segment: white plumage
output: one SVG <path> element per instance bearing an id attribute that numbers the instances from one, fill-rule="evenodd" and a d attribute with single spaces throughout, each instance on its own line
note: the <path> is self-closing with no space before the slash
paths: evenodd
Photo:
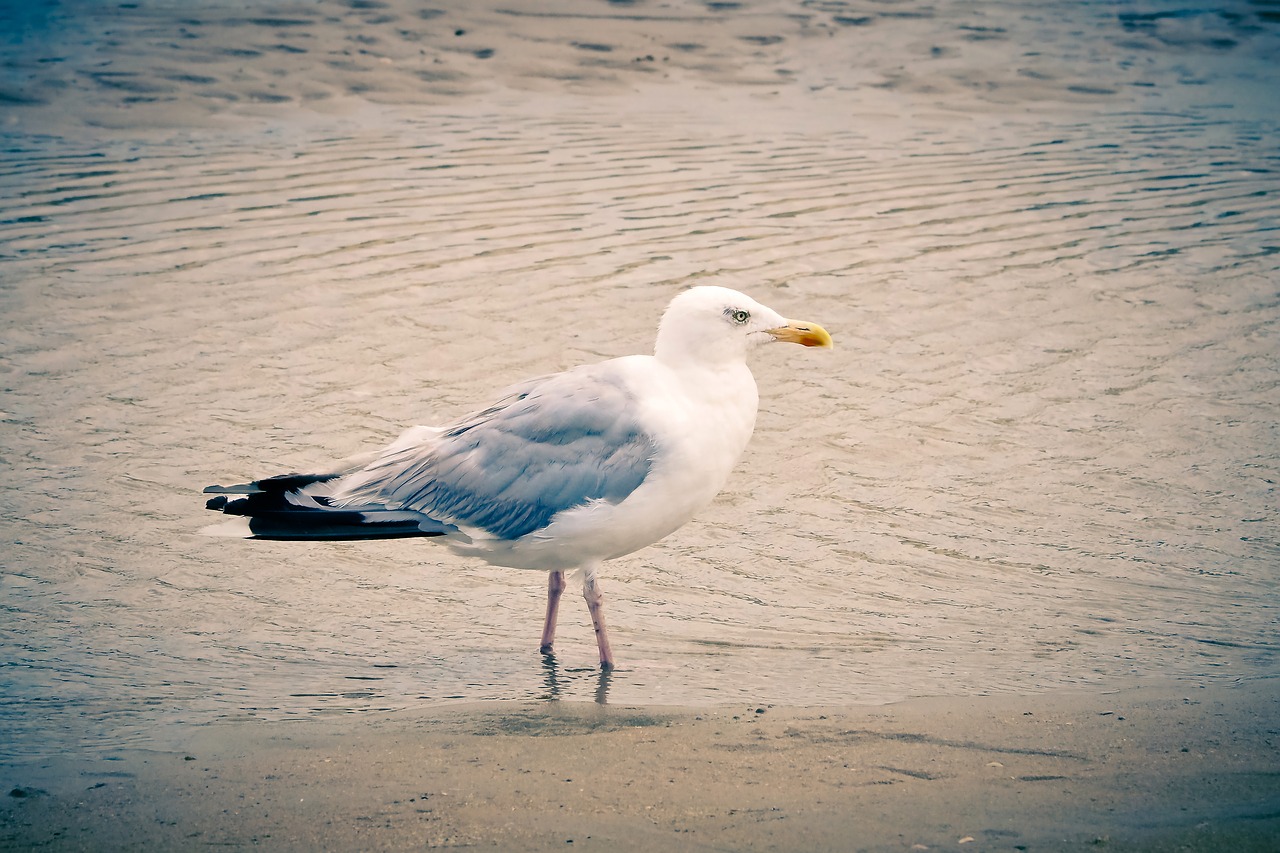
<path id="1" fill-rule="evenodd" d="M 550 653 L 565 570 L 581 568 L 603 667 L 613 666 L 596 572 L 602 561 L 633 552 L 674 532 L 714 498 L 745 448 L 753 429 L 758 401 L 755 381 L 745 361 L 751 347 L 775 340 L 830 348 L 832 338 L 817 324 L 790 321 L 739 292 L 719 287 L 696 287 L 674 298 L 662 318 L 653 355 L 627 356 L 534 379 L 511 388 L 493 405 L 441 427 L 413 427 L 384 449 L 319 475 L 284 475 L 233 487 L 210 486 L 209 508 L 240 517 L 233 532 L 220 525 L 216 532 L 265 539 L 350 539 L 434 536 L 458 553 L 502 566 L 550 571 L 549 596 L 541 650 Z"/>

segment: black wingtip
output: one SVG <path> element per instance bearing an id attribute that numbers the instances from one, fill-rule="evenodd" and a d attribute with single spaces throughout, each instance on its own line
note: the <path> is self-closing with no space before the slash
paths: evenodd
<path id="1" fill-rule="evenodd" d="M 410 513 L 387 510 L 379 505 L 348 509 L 330 506 L 324 495 L 306 495 L 311 500 L 294 502 L 290 496 L 313 484 L 327 482 L 341 475 L 335 474 L 312 475 L 288 474 L 233 486 L 214 485 L 205 488 L 203 493 L 214 495 L 206 501 L 206 509 L 249 518 L 248 538 L 286 540 L 350 540 L 443 536 L 455 530 L 452 526 Z"/>
<path id="2" fill-rule="evenodd" d="M 265 491 L 255 482 L 253 483 L 241 484 L 228 486 L 218 485 L 212 485 L 208 486 L 203 489 L 204 494 L 242 495 L 259 494 Z"/>
<path id="3" fill-rule="evenodd" d="M 265 478 L 248 483 L 227 486 L 221 485 L 212 485 L 204 487 L 203 494 L 252 495 L 265 493 L 280 494 L 301 489 L 313 484 L 329 482 L 341 475 L 337 473 L 315 474 L 301 474 L 293 473 Z"/>

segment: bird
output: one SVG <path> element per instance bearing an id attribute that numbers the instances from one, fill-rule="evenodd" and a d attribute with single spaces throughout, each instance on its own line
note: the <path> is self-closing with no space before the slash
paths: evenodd
<path id="1" fill-rule="evenodd" d="M 578 571 L 595 633 L 602 671 L 616 667 L 603 612 L 604 596 L 598 574 L 603 562 L 635 552 L 675 532 L 715 498 L 750 441 L 758 409 L 758 388 L 747 362 L 748 352 L 763 344 L 782 342 L 830 349 L 833 337 L 817 323 L 789 320 L 740 292 L 720 286 L 695 286 L 674 296 L 660 319 L 652 355 L 627 355 L 534 378 L 508 388 L 492 404 L 443 425 L 411 427 L 386 447 L 330 466 L 321 474 L 280 474 L 237 486 L 207 486 L 207 508 L 235 517 L 204 531 L 261 540 L 347 540 L 431 537 L 461 556 L 478 558 L 494 566 L 548 571 L 547 602 L 539 651 L 551 656 L 566 572 Z"/>

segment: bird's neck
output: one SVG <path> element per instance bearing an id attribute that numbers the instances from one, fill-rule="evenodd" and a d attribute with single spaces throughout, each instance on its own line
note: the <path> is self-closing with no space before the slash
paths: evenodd
<path id="1" fill-rule="evenodd" d="M 659 335 L 655 345 L 654 355 L 656 359 L 674 370 L 694 369 L 712 371 L 727 371 L 744 367 L 746 362 L 746 349 L 741 340 L 731 339 L 684 338 L 675 340 Z"/>

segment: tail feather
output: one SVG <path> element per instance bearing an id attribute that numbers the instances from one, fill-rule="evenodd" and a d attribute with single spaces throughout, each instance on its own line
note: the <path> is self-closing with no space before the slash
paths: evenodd
<path id="1" fill-rule="evenodd" d="M 284 540 L 359 540 L 440 536 L 455 532 L 456 528 L 414 511 L 393 509 L 376 505 L 353 507 L 330 505 L 326 497 L 309 488 L 336 478 L 339 474 L 311 475 L 289 474 L 231 486 L 208 486 L 203 492 L 216 495 L 207 501 L 205 508 L 246 519 L 247 529 L 242 525 L 232 534 L 257 539 Z M 215 525 L 206 532 L 228 536 L 225 526 Z"/>

